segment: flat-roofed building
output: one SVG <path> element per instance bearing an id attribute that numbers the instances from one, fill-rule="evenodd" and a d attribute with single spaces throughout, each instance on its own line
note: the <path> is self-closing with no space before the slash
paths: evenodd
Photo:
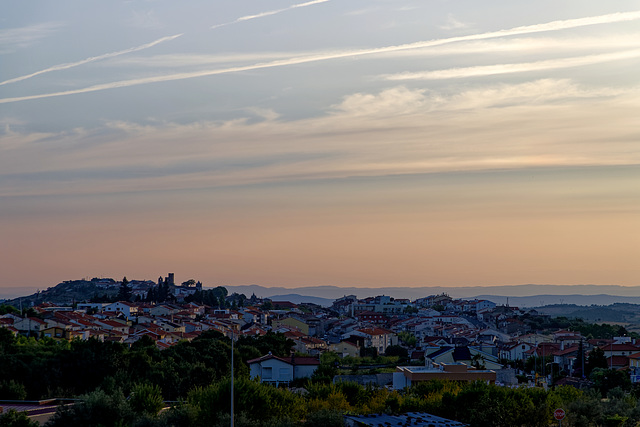
<path id="1" fill-rule="evenodd" d="M 435 364 L 436 363 L 423 366 L 401 366 L 396 368 L 396 372 L 393 375 L 393 389 L 402 389 L 416 383 L 437 379 L 440 380 L 465 381 L 485 381 L 489 383 L 494 384 L 496 380 L 496 372 L 491 370 L 480 370 L 463 363 L 455 363 L 449 364 L 445 363 Z"/>

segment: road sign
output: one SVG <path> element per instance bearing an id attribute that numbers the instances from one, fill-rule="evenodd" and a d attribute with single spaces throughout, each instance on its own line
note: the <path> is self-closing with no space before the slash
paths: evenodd
<path id="1" fill-rule="evenodd" d="M 554 417 L 555 419 L 560 421 L 560 420 L 564 419 L 566 414 L 564 410 L 560 408 L 559 408 L 554 411 Z"/>

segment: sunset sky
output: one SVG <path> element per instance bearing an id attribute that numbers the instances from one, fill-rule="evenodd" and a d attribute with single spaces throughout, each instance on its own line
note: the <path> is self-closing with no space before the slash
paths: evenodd
<path id="1" fill-rule="evenodd" d="M 94 277 L 153 279 L 174 271 L 179 282 L 193 277 L 208 286 L 252 284 L 267 286 L 461 286 L 525 284 L 640 284 L 640 0 L 615 1 L 331 0 L 104 1 L 12 1 L 0 15 L 0 298 L 3 288 L 43 289 L 64 280 Z"/>

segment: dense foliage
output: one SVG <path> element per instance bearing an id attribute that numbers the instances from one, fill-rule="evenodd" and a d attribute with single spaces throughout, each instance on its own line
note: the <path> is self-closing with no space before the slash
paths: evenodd
<path id="1" fill-rule="evenodd" d="M 610 390 L 605 400 L 595 391 L 583 391 L 567 386 L 548 391 L 538 388 L 508 388 L 482 383 L 458 383 L 437 380 L 419 384 L 403 392 L 345 382 L 332 384 L 310 383 L 306 385 L 306 394 L 259 383 L 243 377 L 235 381 L 235 425 L 239 427 L 269 427 L 273 426 L 310 427 L 318 426 L 327 427 L 342 426 L 342 414 L 398 413 L 422 411 L 467 423 L 471 426 L 529 426 L 533 427 L 555 425 L 552 412 L 561 406 L 568 414 L 562 424 L 567 427 L 580 426 L 635 426 L 640 420 L 640 406 L 635 396 L 618 388 Z M 206 386 L 193 388 L 184 400 L 161 412 L 156 405 L 148 402 L 157 402 L 158 390 L 153 387 L 138 385 L 127 399 L 121 389 L 106 390 L 100 389 L 83 396 L 83 402 L 60 410 L 45 426 L 52 427 L 73 425 L 113 427 L 226 426 L 230 423 L 230 379 L 226 378 Z"/>
<path id="2" fill-rule="evenodd" d="M 230 340 L 218 332 L 207 332 L 191 342 L 185 341 L 160 352 L 151 339 L 143 338 L 131 346 L 94 340 L 59 342 L 50 339 L 18 338 L 0 328 L 0 399 L 37 399 L 49 397 L 81 397 L 81 403 L 63 408 L 47 423 L 49 427 L 75 425 L 112 427 L 218 426 L 230 425 Z M 270 333 L 262 337 L 239 338 L 235 346 L 235 425 L 240 426 L 264 427 L 279 426 L 304 427 L 320 426 L 329 427 L 342 425 L 342 414 L 396 413 L 422 411 L 478 426 L 547 426 L 553 424 L 553 410 L 562 406 L 568 413 L 564 426 L 633 426 L 640 423 L 640 407 L 636 393 L 625 373 L 597 365 L 601 361 L 596 351 L 593 360 L 586 361 L 593 390 L 580 391 L 570 387 L 558 387 L 548 392 L 539 388 L 509 388 L 481 383 L 460 383 L 437 381 L 419 384 L 408 390 L 398 391 L 346 382 L 333 383 L 332 379 L 342 364 L 349 362 L 356 366 L 356 359 L 341 360 L 333 353 L 323 353 L 320 367 L 310 381 L 302 382 L 305 393 L 264 385 L 249 379 L 246 361 L 270 351 L 279 356 L 288 356 L 292 343 L 282 335 Z M 0 426 L 28 425 L 19 413 L 0 418 Z M 172 401 L 170 409 L 162 410 L 164 401 Z M 378 356 L 368 362 L 382 362 L 384 357 Z"/>

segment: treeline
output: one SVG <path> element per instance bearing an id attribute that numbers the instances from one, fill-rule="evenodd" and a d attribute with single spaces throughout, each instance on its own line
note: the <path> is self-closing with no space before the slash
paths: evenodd
<path id="1" fill-rule="evenodd" d="M 6 329 L 0 327 L 0 399 L 36 399 L 76 396 L 116 384 L 128 393 L 136 383 L 148 383 L 162 388 L 164 400 L 175 400 L 186 397 L 189 391 L 197 387 L 203 387 L 229 376 L 231 364 L 231 340 L 216 331 L 207 331 L 192 341 L 182 341 L 164 351 L 159 351 L 154 341 L 146 336 L 130 346 L 113 342 L 102 342 L 95 339 L 66 341 L 56 341 L 46 337 L 40 339 L 21 337 L 16 338 Z M 240 337 L 235 345 L 234 360 L 235 374 L 239 377 L 248 377 L 247 360 L 259 357 L 270 351 L 277 355 L 287 356 L 293 343 L 280 334 L 269 333 L 261 337 Z"/>
<path id="2" fill-rule="evenodd" d="M 533 330 L 539 331 L 565 329 L 578 332 L 588 339 L 610 339 L 614 337 L 626 336 L 640 340 L 640 335 L 634 332 L 629 332 L 623 325 L 613 325 L 605 323 L 589 323 L 580 318 L 570 318 L 563 316 L 548 318 L 526 314 L 517 318 L 526 324 Z"/>

